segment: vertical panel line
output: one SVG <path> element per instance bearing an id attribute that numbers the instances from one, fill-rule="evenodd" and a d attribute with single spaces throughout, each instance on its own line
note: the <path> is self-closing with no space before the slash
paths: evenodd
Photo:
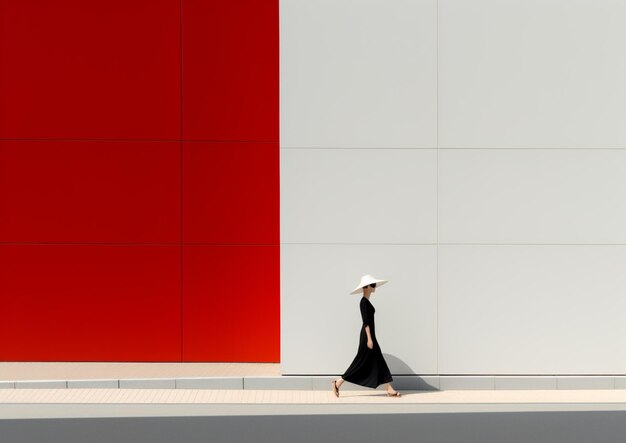
<path id="1" fill-rule="evenodd" d="M 436 307 L 436 329 L 436 373 L 439 374 L 439 1 L 436 0 L 436 18 L 435 22 L 436 34 L 436 114 L 437 112 L 436 121 L 436 170 L 436 245 L 436 300 L 437 298 Z"/>
<path id="2" fill-rule="evenodd" d="M 280 19 L 280 0 L 276 0 L 276 8 L 277 18 L 276 22 L 277 30 L 276 42 L 277 58 L 277 85 L 278 97 L 276 97 L 278 104 L 277 108 L 278 130 L 277 136 L 278 144 L 278 154 L 277 158 L 278 168 L 278 174 L 277 193 L 276 197 L 278 200 L 278 286 L 278 363 L 280 364 L 281 360 L 282 350 L 282 286 L 281 282 L 282 280 L 281 257 L 282 252 L 281 237 L 281 182 L 281 157 L 282 153 L 281 149 L 280 130 L 280 115 L 281 109 L 280 105 L 281 77 L 281 61 L 280 40 L 281 36 Z M 280 365 L 278 370 L 282 373 Z"/>
<path id="3" fill-rule="evenodd" d="M 179 295 L 180 317 L 180 362 L 183 362 L 183 330 L 183 266 L 183 181 L 183 95 L 183 67 L 182 22 L 182 0 L 179 3 L 179 93 L 180 101 L 179 105 L 180 115 L 179 129 L 180 139 L 180 222 L 180 290 Z"/>

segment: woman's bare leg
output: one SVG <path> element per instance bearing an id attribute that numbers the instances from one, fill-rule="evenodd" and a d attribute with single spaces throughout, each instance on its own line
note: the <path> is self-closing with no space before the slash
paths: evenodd
<path id="1" fill-rule="evenodd" d="M 343 384 L 345 380 L 343 380 L 340 376 L 337 380 L 336 378 L 336 384 L 337 388 L 338 388 Z"/>

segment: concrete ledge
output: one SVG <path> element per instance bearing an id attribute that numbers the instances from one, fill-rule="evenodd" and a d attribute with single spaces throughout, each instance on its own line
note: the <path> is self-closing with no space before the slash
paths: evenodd
<path id="1" fill-rule="evenodd" d="M 393 376 L 393 387 L 400 390 L 417 390 L 422 391 L 439 390 L 439 377 L 431 376 L 397 375 L 399 376 Z M 335 376 L 316 376 L 312 377 L 312 390 L 331 390 L 331 381 L 338 378 L 339 375 Z M 346 381 L 340 388 L 342 390 L 354 391 L 359 390 L 370 389 Z M 384 385 L 380 385 L 377 389 L 384 389 Z"/>
<path id="2" fill-rule="evenodd" d="M 43 380 L 39 381 L 15 381 L 15 389 L 48 389 L 50 388 L 54 389 L 58 389 L 67 388 L 67 381 L 63 380 Z"/>
<path id="3" fill-rule="evenodd" d="M 510 377 L 503 376 L 499 377 L 495 377 L 495 390 L 552 390 L 557 389 L 557 380 L 555 377 L 545 376 L 512 376 Z"/>
<path id="4" fill-rule="evenodd" d="M 340 376 L 265 376 L 153 378 L 107 379 L 0 381 L 0 389 L 95 388 L 147 389 L 203 389 L 268 390 L 311 390 L 322 391 L 331 389 L 331 381 Z M 452 376 L 395 375 L 393 383 L 395 388 L 399 390 L 423 391 L 444 390 L 531 390 L 626 389 L 626 376 Z M 345 382 L 340 389 L 347 391 L 369 390 L 369 388 Z M 384 389 L 384 384 L 377 388 Z"/>
<path id="5" fill-rule="evenodd" d="M 614 389 L 626 389 L 626 376 L 617 376 L 615 377 L 614 378 Z"/>
<path id="6" fill-rule="evenodd" d="M 119 380 L 107 379 L 86 379 L 82 380 L 67 380 L 67 388 L 119 388 Z"/>
<path id="7" fill-rule="evenodd" d="M 395 389 L 402 390 L 411 390 L 426 391 L 439 390 L 440 386 L 440 378 L 433 376 L 426 376 L 422 377 L 418 376 L 393 376 L 393 385 Z"/>
<path id="8" fill-rule="evenodd" d="M 495 390 L 495 376 L 441 376 L 439 379 L 439 390 Z"/>
<path id="9" fill-rule="evenodd" d="M 316 377 L 312 377 L 312 390 L 320 391 L 332 389 L 331 384 L 332 380 L 336 379 L 340 376 L 318 376 Z M 347 382 L 339 389 L 343 389 L 349 387 Z"/>
<path id="10" fill-rule="evenodd" d="M 179 378 L 175 379 L 175 385 L 177 389 L 234 389 L 239 390 L 244 389 L 243 377 L 221 377 L 203 378 L 197 377 L 191 378 Z"/>
<path id="11" fill-rule="evenodd" d="M 264 389 L 279 390 L 283 389 L 288 390 L 313 390 L 312 376 L 285 376 L 281 377 L 267 376 L 248 376 L 243 378 L 243 383 L 244 389 L 254 390 L 257 389 Z M 328 383 L 328 389 L 330 389 L 330 380 Z"/>
<path id="12" fill-rule="evenodd" d="M 614 389 L 615 385 L 615 377 L 611 376 L 559 376 L 557 379 L 557 389 L 571 390 L 572 389 Z"/>
<path id="13" fill-rule="evenodd" d="M 312 390 L 320 391 L 331 390 L 332 388 L 331 382 L 339 377 L 339 375 L 335 376 L 318 376 L 312 377 Z M 341 391 L 349 391 L 366 390 L 371 388 L 359 386 L 349 382 L 345 381 L 340 388 Z M 382 386 L 378 388 L 382 390 Z"/>
<path id="14" fill-rule="evenodd" d="M 176 382 L 174 378 L 169 379 L 153 378 L 148 378 L 144 379 L 119 379 L 119 388 L 122 389 L 176 389 Z"/>

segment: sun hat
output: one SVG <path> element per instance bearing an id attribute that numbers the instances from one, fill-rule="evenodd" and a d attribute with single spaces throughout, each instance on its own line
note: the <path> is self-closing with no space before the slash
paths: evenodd
<path id="1" fill-rule="evenodd" d="M 350 294 L 352 295 L 362 293 L 363 291 L 363 287 L 368 286 L 368 285 L 376 282 L 377 286 L 381 286 L 386 283 L 388 282 L 388 280 L 384 280 L 378 279 L 369 274 L 361 276 L 361 280 L 359 286 L 353 290 Z"/>

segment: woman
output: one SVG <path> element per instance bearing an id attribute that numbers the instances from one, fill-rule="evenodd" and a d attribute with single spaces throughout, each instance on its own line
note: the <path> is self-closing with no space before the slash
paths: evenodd
<path id="1" fill-rule="evenodd" d="M 360 303 L 360 310 L 363 323 L 361 329 L 359 347 L 355 358 L 343 375 L 339 379 L 331 381 L 334 394 L 339 397 L 339 388 L 345 380 L 358 385 L 374 388 L 386 382 L 387 396 L 401 397 L 400 393 L 394 390 L 391 384 L 392 378 L 390 371 L 385 361 L 380 348 L 376 339 L 374 319 L 375 308 L 368 299 L 377 286 L 381 286 L 388 282 L 384 280 L 378 280 L 370 275 L 366 275 L 361 278 L 361 283 L 351 294 L 363 294 Z"/>

